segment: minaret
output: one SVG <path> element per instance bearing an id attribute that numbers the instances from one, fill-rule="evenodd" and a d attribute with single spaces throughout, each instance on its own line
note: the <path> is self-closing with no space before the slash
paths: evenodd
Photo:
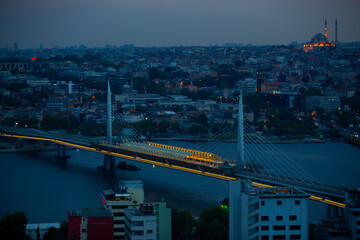
<path id="1" fill-rule="evenodd" d="M 336 18 L 335 25 L 335 47 L 337 47 L 337 20 Z"/>
<path id="2" fill-rule="evenodd" d="M 326 39 L 327 37 L 327 20 L 325 18 L 325 35 L 324 33 Z"/>

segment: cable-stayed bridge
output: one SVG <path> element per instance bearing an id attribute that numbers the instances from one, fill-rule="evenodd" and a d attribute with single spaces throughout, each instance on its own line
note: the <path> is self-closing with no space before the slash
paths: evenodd
<path id="1" fill-rule="evenodd" d="M 253 186 L 279 189 L 277 188 L 293 189 L 308 194 L 310 199 L 341 208 L 345 208 L 347 198 L 346 189 L 322 184 L 304 170 L 299 165 L 262 137 L 248 123 L 243 122 L 242 107 L 242 99 L 240 95 L 239 106 L 238 129 L 229 126 L 223 129 L 211 139 L 198 143 L 190 148 L 184 148 L 166 145 L 147 141 L 145 137 L 123 118 L 119 112 L 111 108 L 111 96 L 109 85 L 106 124 L 100 125 L 90 121 L 74 131 L 75 134 L 63 134 L 40 131 L 35 129 L 8 127 L 1 127 L 1 136 L 52 142 L 59 144 L 58 157 L 66 157 L 66 146 L 104 154 L 104 169 L 114 169 L 115 162 L 114 157 L 118 157 L 183 171 L 225 180 L 247 179 L 252 180 Z M 237 145 L 235 151 L 225 151 L 222 139 L 227 139 L 237 137 Z"/>

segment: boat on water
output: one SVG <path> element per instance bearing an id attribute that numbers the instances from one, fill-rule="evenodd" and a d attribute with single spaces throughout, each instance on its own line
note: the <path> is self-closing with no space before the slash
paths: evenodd
<path id="1" fill-rule="evenodd" d="M 136 171 L 141 170 L 141 169 L 137 167 L 133 164 L 130 164 L 124 161 L 120 161 L 117 165 L 117 169 L 121 170 Z"/>

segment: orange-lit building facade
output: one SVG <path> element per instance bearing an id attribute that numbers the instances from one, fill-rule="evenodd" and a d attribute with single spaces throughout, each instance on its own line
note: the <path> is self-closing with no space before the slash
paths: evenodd
<path id="1" fill-rule="evenodd" d="M 313 37 L 312 37 L 311 41 L 303 44 L 303 50 L 306 52 L 317 49 L 326 48 L 335 48 L 337 43 L 337 21 L 336 19 L 335 26 L 335 43 L 332 42 L 328 39 L 327 34 L 327 22 L 325 19 L 325 23 L 324 34 L 320 33 L 318 33 Z"/>

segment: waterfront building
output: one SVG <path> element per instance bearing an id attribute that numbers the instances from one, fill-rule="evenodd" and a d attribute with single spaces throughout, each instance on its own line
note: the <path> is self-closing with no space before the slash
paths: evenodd
<path id="1" fill-rule="evenodd" d="M 166 205 L 166 202 L 162 201 L 158 202 L 145 202 L 148 204 L 152 205 L 153 209 L 153 212 L 156 217 L 156 239 L 159 240 L 171 240 L 171 208 Z"/>
<path id="2" fill-rule="evenodd" d="M 91 210 L 69 211 L 68 214 L 68 224 L 69 228 L 68 233 L 68 239 L 77 240 L 95 240 L 99 239 L 106 240 L 113 240 L 113 215 L 111 211 L 107 209 L 100 209 L 98 210 Z"/>
<path id="3" fill-rule="evenodd" d="M 125 239 L 130 240 L 144 240 L 142 239 L 151 240 L 157 240 L 156 233 L 156 217 L 153 212 L 154 210 L 152 204 L 145 203 L 140 205 L 140 209 L 134 208 L 129 208 L 124 210 L 125 216 Z"/>
<path id="4" fill-rule="evenodd" d="M 229 188 L 229 203 L 230 207 L 229 212 L 229 232 L 230 240 L 241 239 L 258 240 L 277 239 L 299 239 L 304 240 L 308 239 L 308 222 L 307 203 L 308 195 L 293 190 L 285 189 L 252 188 L 251 182 L 239 181 L 231 181 Z"/>
<path id="5" fill-rule="evenodd" d="M 141 181 L 120 181 L 120 189 L 115 192 L 111 189 L 103 191 L 101 197 L 105 208 L 111 210 L 113 214 L 114 218 L 114 239 L 125 239 L 125 215 L 124 210 L 129 207 L 134 208 L 139 208 L 144 201 L 144 196 L 143 185 Z"/>
<path id="6" fill-rule="evenodd" d="M 346 219 L 345 219 L 351 231 L 351 240 L 356 240 L 360 239 L 360 189 L 356 189 L 358 190 L 352 190 L 347 192 L 346 195 L 347 202 L 347 206 L 345 215 Z"/>
<path id="7" fill-rule="evenodd" d="M 331 112 L 335 110 L 338 110 L 341 106 L 341 101 L 339 97 L 337 96 L 312 96 L 306 98 L 306 109 L 311 110 L 315 110 L 316 107 L 319 107 L 323 109 L 327 112 Z"/>
<path id="8" fill-rule="evenodd" d="M 140 204 L 144 203 L 144 192 L 143 185 L 142 181 L 138 180 L 128 180 L 126 181 L 120 181 L 119 183 L 120 189 L 126 189 L 126 190 L 130 195 L 130 196 L 132 203 L 132 207 L 140 208 Z"/>
<path id="9" fill-rule="evenodd" d="M 29 235 L 32 240 L 42 239 L 43 237 L 47 232 L 49 228 L 54 228 L 59 229 L 60 227 L 60 223 L 37 223 L 32 224 L 26 224 L 25 231 L 26 234 Z"/>

